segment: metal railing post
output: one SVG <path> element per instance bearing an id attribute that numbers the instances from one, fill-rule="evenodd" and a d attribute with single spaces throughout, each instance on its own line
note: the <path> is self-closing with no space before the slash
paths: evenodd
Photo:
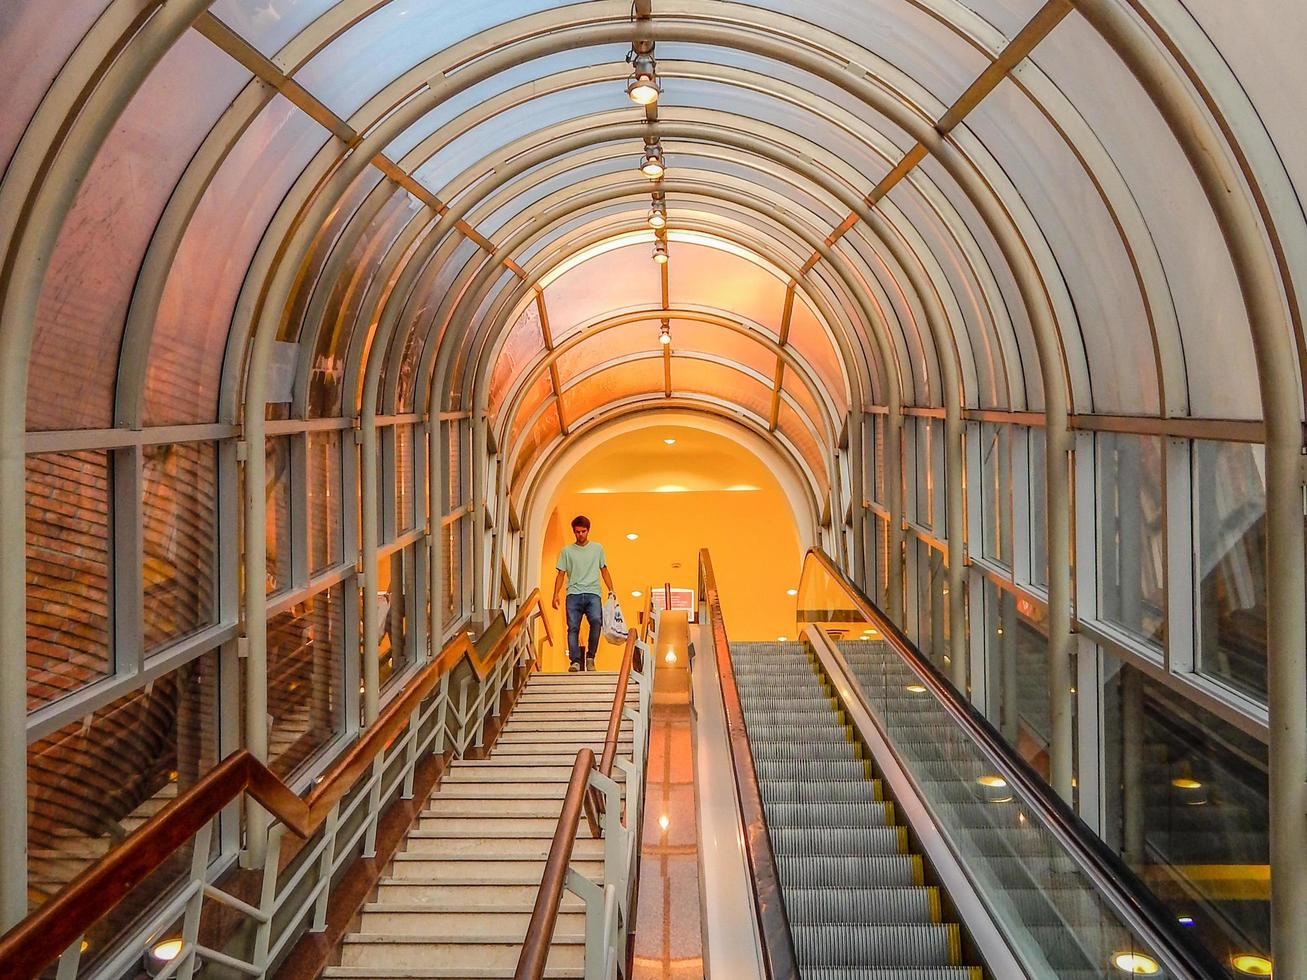
<path id="1" fill-rule="evenodd" d="M 367 813 L 365 818 L 367 822 L 367 828 L 362 856 L 366 858 L 373 858 L 376 853 L 376 841 L 384 773 L 384 752 L 378 754 L 371 765 L 371 784 L 368 792 L 369 796 Z"/>
<path id="2" fill-rule="evenodd" d="M 336 838 L 338 833 L 340 805 L 338 801 L 331 809 L 325 822 L 323 849 L 319 859 L 319 881 L 326 881 L 315 900 L 313 923 L 311 927 L 313 932 L 323 932 L 326 927 L 326 917 L 330 892 L 330 880 L 334 865 Z"/>
<path id="3" fill-rule="evenodd" d="M 414 708 L 411 714 L 408 729 L 408 739 L 405 752 L 405 776 L 401 796 L 404 801 L 413 799 L 415 773 L 417 761 L 417 748 L 420 719 L 420 706 Z"/>
<path id="4" fill-rule="evenodd" d="M 210 820 L 194 837 L 191 861 L 190 880 L 193 893 L 187 901 L 182 926 L 182 945 L 186 952 L 184 961 L 178 970 L 179 980 L 191 980 L 195 970 L 197 941 L 204 897 L 204 888 L 207 882 L 207 872 L 214 820 Z"/>

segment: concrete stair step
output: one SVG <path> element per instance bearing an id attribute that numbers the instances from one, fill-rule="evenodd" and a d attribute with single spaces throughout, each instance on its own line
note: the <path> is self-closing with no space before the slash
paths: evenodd
<path id="1" fill-rule="evenodd" d="M 533 727 L 515 729 L 509 726 L 501 732 L 496 742 L 496 748 L 503 745 L 567 742 L 602 742 L 607 732 L 606 726 L 596 726 L 588 729 L 564 728 L 538 730 Z M 633 726 L 628 723 L 619 728 L 619 738 L 633 738 Z"/>
<path id="2" fill-rule="evenodd" d="M 532 904 L 513 906 L 506 908 L 487 906 L 464 908 L 446 908 L 370 903 L 362 910 L 360 924 L 361 935 L 402 935 L 425 936 L 436 941 L 445 936 L 456 936 L 463 940 L 481 937 L 524 936 L 531 918 Z M 560 910 L 555 933 L 572 934 L 584 933 L 584 908 Z"/>
<path id="3" fill-rule="evenodd" d="M 517 815 L 496 815 L 465 817 L 441 816 L 424 820 L 425 826 L 420 826 L 409 834 L 410 841 L 434 837 L 467 838 L 529 838 L 552 837 L 557 825 L 557 816 L 536 818 Z M 581 826 L 586 826 L 583 820 Z"/>
<path id="4" fill-rule="evenodd" d="M 395 855 L 391 868 L 393 880 L 411 880 L 438 881 L 449 883 L 474 882 L 497 882 L 514 883 L 528 880 L 541 881 L 546 857 L 500 855 L 460 855 L 441 857 L 427 854 L 403 852 Z M 593 880 L 601 880 L 603 872 L 603 859 L 574 856 L 571 866 Z M 547 856 L 547 846 L 542 853 Z"/>
<path id="5" fill-rule="evenodd" d="M 556 752 L 551 754 L 495 753 L 491 758 L 483 761 L 507 767 L 534 766 L 544 766 L 553 767 L 570 766 L 575 763 L 578 750 L 567 752 Z M 591 749 L 595 756 L 601 755 L 602 746 L 598 749 Z M 630 751 L 629 746 L 626 751 L 618 753 L 629 758 Z"/>
<path id="6" fill-rule="evenodd" d="M 453 936 L 374 934 L 346 936 L 342 946 L 341 966 L 363 966 L 391 971 L 427 967 L 436 962 L 452 976 L 465 976 L 468 969 L 515 968 L 520 952 L 523 932 L 480 936 L 463 939 Z M 551 965 L 558 967 L 584 967 L 584 935 L 579 933 L 555 933 L 548 958 Z M 390 971 L 392 977 L 401 975 Z"/>
<path id="7" fill-rule="evenodd" d="M 467 882 L 452 882 L 435 880 L 385 878 L 378 884 L 376 896 L 378 903 L 426 908 L 474 910 L 485 906 L 508 908 L 524 907 L 529 911 L 533 906 L 539 887 L 539 876 L 521 875 L 518 881 L 500 882 L 478 879 Z M 584 909 L 584 905 L 578 897 L 566 891 L 560 907 L 572 911 Z"/>
<path id="8" fill-rule="evenodd" d="M 419 836 L 417 832 L 410 834 L 405 855 L 454 860 L 543 860 L 547 858 L 553 834 L 552 829 L 547 837 L 529 838 L 487 838 L 433 837 Z M 579 859 L 602 860 L 604 840 L 589 838 L 587 825 L 582 820 L 572 854 Z"/>
<path id="9" fill-rule="evenodd" d="M 570 777 L 574 762 L 573 756 L 566 765 L 545 765 L 537 763 L 532 765 L 510 764 L 494 764 L 494 760 L 484 760 L 472 763 L 455 762 L 443 779 L 447 784 L 460 783 L 551 783 L 560 782 L 566 784 Z M 624 772 L 615 768 L 613 775 L 619 782 L 625 779 Z"/>
<path id="10" fill-rule="evenodd" d="M 336 966 L 327 968 L 321 976 L 338 980 L 496 980 L 515 977 L 515 968 L 478 968 L 450 969 L 442 967 L 412 968 Z M 584 967 L 556 967 L 548 964 L 543 975 L 548 980 L 561 980 L 565 978 L 584 978 Z"/>
<path id="11" fill-rule="evenodd" d="M 498 817 L 514 816 L 558 819 L 561 809 L 561 797 L 544 799 L 538 798 L 511 799 L 483 797 L 461 798 L 445 798 L 437 793 L 428 802 L 428 807 L 419 814 L 419 829 L 423 828 L 426 821 L 453 817 L 482 819 L 488 814 Z"/>
<path id="12" fill-rule="evenodd" d="M 525 722 L 536 721 L 565 721 L 578 725 L 586 723 L 599 723 L 606 726 L 611 710 L 605 709 L 575 708 L 571 709 L 555 704 L 544 704 L 539 706 L 519 705 L 513 709 L 514 720 Z"/>

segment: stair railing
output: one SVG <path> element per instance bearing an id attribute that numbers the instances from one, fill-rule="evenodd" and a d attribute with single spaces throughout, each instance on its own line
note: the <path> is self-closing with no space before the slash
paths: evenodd
<path id="1" fill-rule="evenodd" d="M 0 976 L 8 980 L 35 978 L 57 959 L 57 980 L 72 980 L 79 975 L 86 933 L 176 852 L 193 843 L 188 877 L 119 950 L 92 965 L 99 975 L 120 975 L 147 956 L 180 918 L 180 927 L 167 954 L 150 965 L 156 980 L 189 980 L 201 963 L 213 963 L 250 977 L 263 978 L 309 918 L 311 931 L 324 930 L 330 886 L 338 871 L 358 856 L 373 857 L 383 800 L 413 798 L 415 770 L 422 758 L 452 749 L 457 756 L 481 742 L 483 722 L 497 714 L 503 693 L 512 682 L 516 669 L 535 660 L 534 623 L 538 617 L 551 644 L 553 640 L 536 589 L 484 655 L 460 631 L 318 780 L 303 799 L 247 750 L 236 751 L 0 939 Z M 256 801 L 275 817 L 267 836 L 258 904 L 250 904 L 217 887 L 209 852 L 220 816 L 244 796 Z M 244 916 L 255 925 L 248 959 L 200 943 L 201 918 L 206 898 Z M 287 834 L 310 842 L 296 856 L 286 880 L 280 880 L 282 844 Z M 453 669 L 466 660 L 472 669 L 454 697 L 449 688 Z"/>
<path id="2" fill-rule="evenodd" d="M 709 551 L 705 548 L 699 552 L 699 594 L 704 612 L 700 624 L 710 630 L 725 715 L 735 788 L 753 897 L 754 911 L 761 947 L 763 969 L 770 980 L 796 980 L 799 976 L 791 929 L 781 896 L 779 872 L 767 828 L 761 793 L 746 730 L 743 712 L 729 650 L 729 644 L 717 585 Z"/>
<path id="3" fill-rule="evenodd" d="M 628 634 L 601 760 L 588 747 L 578 751 L 515 972 L 515 980 L 540 980 L 544 975 L 564 889 L 580 897 L 585 907 L 584 980 L 612 980 L 625 972 L 626 936 L 631 931 L 643 806 L 643 796 L 655 665 L 652 650 L 656 644 L 656 621 L 647 602 L 638 626 Z M 595 882 L 571 865 L 572 851 L 583 813 L 593 837 L 605 839 L 601 881 Z M 616 757 L 622 719 L 632 721 L 633 748 L 630 761 Z M 626 690 L 631 677 L 637 682 L 636 705 L 627 707 Z M 614 766 L 626 776 L 622 783 L 612 777 Z"/>

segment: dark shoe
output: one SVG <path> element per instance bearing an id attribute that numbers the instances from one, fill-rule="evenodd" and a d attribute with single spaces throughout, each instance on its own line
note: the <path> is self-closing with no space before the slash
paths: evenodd
<path id="1" fill-rule="evenodd" d="M 581 668 L 579 664 L 575 662 L 570 662 L 568 670 L 570 672 L 579 672 Z"/>

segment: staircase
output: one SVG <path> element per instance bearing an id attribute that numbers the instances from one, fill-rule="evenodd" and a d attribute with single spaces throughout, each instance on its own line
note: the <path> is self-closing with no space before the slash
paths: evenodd
<path id="1" fill-rule="evenodd" d="M 906 828 L 897 822 L 893 804 L 884 800 L 881 788 L 823 678 L 798 643 L 745 643 L 731 645 L 731 656 L 802 980 L 981 980 L 982 970 L 962 964 L 960 929 L 955 923 L 942 922 L 939 891 L 924 884 L 922 859 L 909 851 Z"/>
<path id="2" fill-rule="evenodd" d="M 338 978 L 496 978 L 513 976 L 577 751 L 585 746 L 601 754 L 617 681 L 616 673 L 587 672 L 578 674 L 534 674 L 528 681 L 487 759 L 455 761 L 440 781 L 371 903 L 364 906 L 356 930 L 344 938 L 340 966 L 327 968 L 323 976 Z M 580 900 L 568 892 L 563 898 L 546 977 L 583 977 L 584 915 Z M 586 822 L 581 821 L 571 866 L 597 882 L 602 880 L 603 840 L 592 839 Z M 631 758 L 631 723 L 623 721 L 618 758 Z"/>

